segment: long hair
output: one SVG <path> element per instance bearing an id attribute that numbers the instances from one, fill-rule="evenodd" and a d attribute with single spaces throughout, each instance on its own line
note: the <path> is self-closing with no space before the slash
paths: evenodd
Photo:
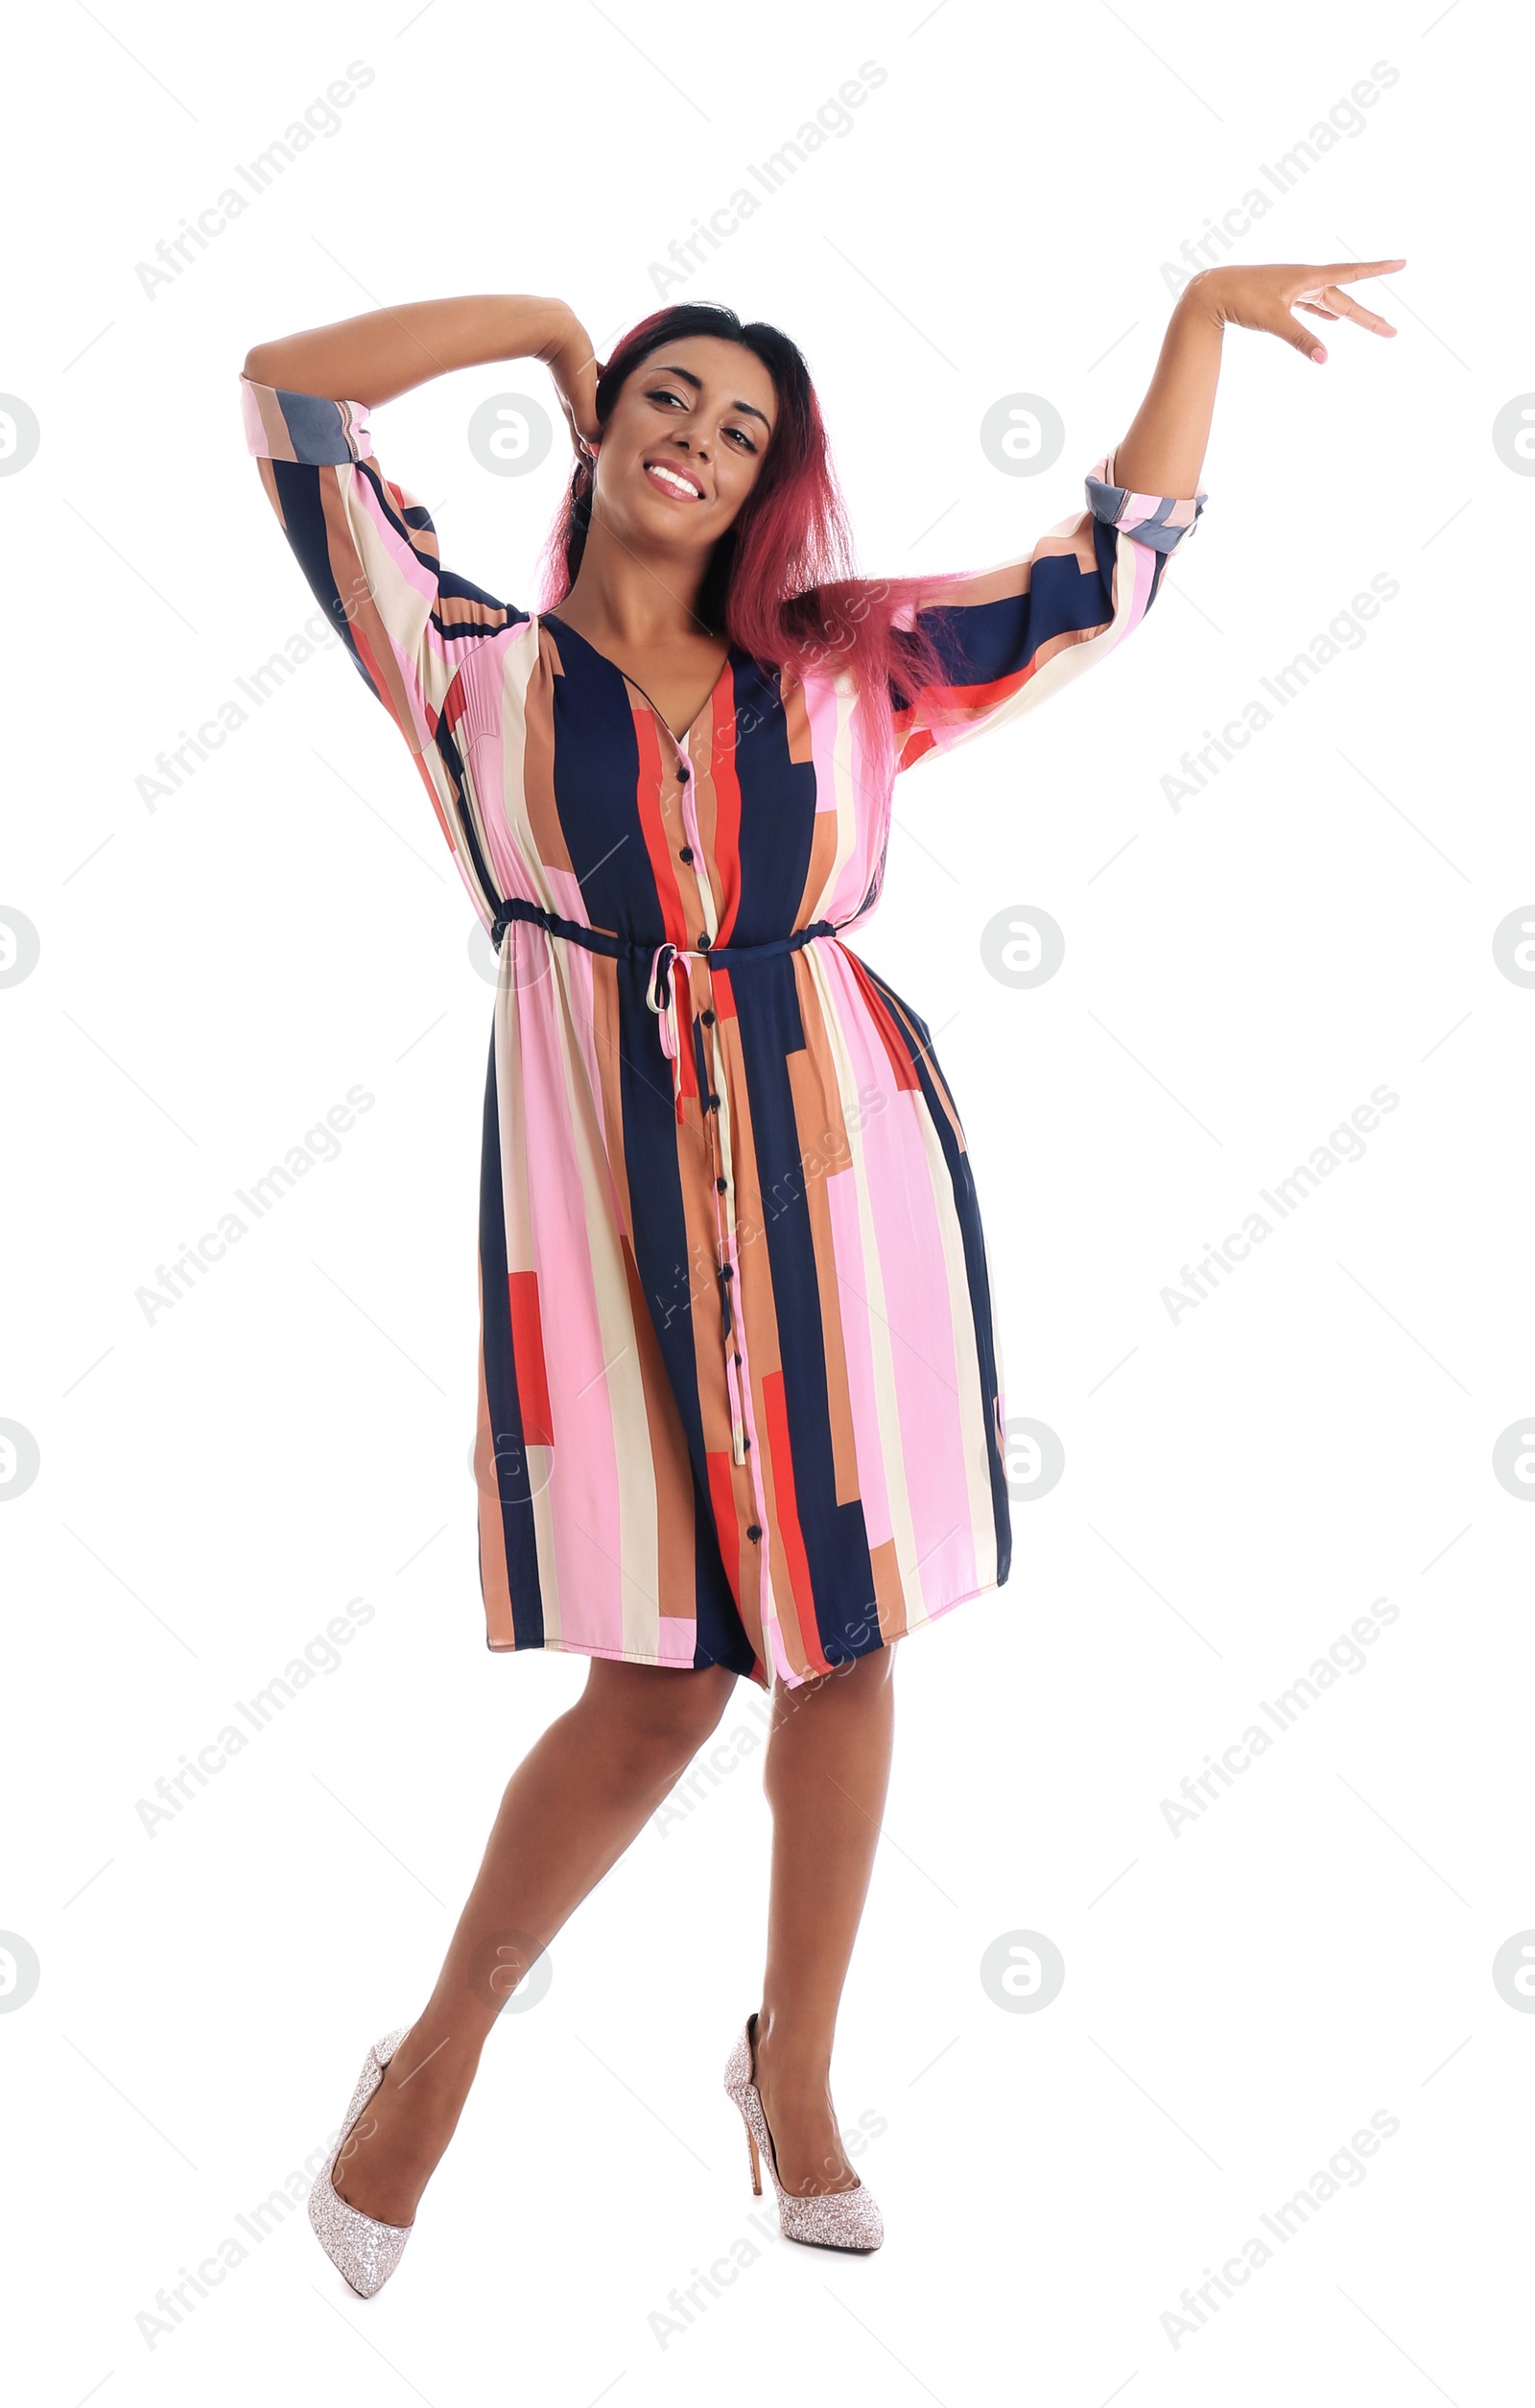
<path id="1" fill-rule="evenodd" d="M 655 311 L 621 337 L 595 389 L 598 423 L 604 426 L 628 377 L 659 347 L 690 336 L 708 335 L 744 345 L 760 360 L 773 381 L 779 411 L 762 472 L 738 516 L 712 550 L 695 610 L 709 632 L 722 634 L 755 659 L 796 675 L 840 668 L 850 678 L 874 760 L 887 770 L 897 754 L 898 715 L 928 688 L 928 710 L 937 710 L 946 671 L 932 634 L 916 616 L 918 599 L 934 600 L 956 577 L 930 576 L 870 580 L 858 574 L 845 507 L 832 464 L 825 427 L 805 358 L 788 335 L 765 321 L 744 322 L 721 304 L 692 301 Z M 540 559 L 539 613 L 556 609 L 577 579 L 591 518 L 595 465 L 579 459 Z"/>

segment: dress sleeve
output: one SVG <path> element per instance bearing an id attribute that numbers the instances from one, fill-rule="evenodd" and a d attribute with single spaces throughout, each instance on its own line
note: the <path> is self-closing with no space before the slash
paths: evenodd
<path id="1" fill-rule="evenodd" d="M 279 524 L 312 591 L 336 625 L 357 669 L 393 719 L 413 754 L 420 758 L 433 743 L 454 681 L 476 646 L 528 615 L 440 567 L 437 531 L 426 508 L 408 491 L 386 477 L 374 456 L 366 406 L 272 388 L 241 376 L 246 437 Z"/>
<path id="2" fill-rule="evenodd" d="M 1112 649 L 1138 626 L 1160 590 L 1169 556 L 1193 532 L 1207 498 L 1203 489 L 1189 499 L 1143 495 L 1108 482 L 1112 459 L 1105 455 L 1085 478 L 1087 508 L 1048 530 L 1028 555 L 948 586 L 941 601 L 918 613 L 947 673 L 942 682 L 906 691 L 892 679 L 890 695 L 901 770 L 933 750 L 948 751 L 982 729 L 1003 726 L 1048 697 Z"/>

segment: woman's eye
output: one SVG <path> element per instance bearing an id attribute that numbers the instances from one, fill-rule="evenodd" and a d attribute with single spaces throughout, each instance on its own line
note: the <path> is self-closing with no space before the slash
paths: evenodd
<path id="1" fill-rule="evenodd" d="M 650 390 L 648 397 L 656 402 L 674 402 L 681 409 L 686 409 L 688 405 L 684 397 L 672 389 L 657 388 Z M 744 428 L 730 428 L 725 431 L 738 440 L 739 446 L 748 453 L 755 454 L 757 446 Z"/>

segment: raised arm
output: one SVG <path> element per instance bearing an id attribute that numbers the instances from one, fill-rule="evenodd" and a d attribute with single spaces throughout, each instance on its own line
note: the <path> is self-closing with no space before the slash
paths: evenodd
<path id="1" fill-rule="evenodd" d="M 574 435 L 596 440 L 595 391 L 599 369 L 584 329 L 568 305 L 556 299 L 518 295 L 482 295 L 405 303 L 255 345 L 247 353 L 243 374 L 260 386 L 375 408 L 438 374 L 506 359 L 537 358 L 549 366 Z"/>
<path id="2" fill-rule="evenodd" d="M 1315 364 L 1324 365 L 1328 354 L 1316 336 L 1290 314 L 1291 304 L 1322 319 L 1346 319 L 1380 336 L 1395 335 L 1394 326 L 1342 294 L 1340 285 L 1404 267 L 1405 259 L 1325 266 L 1271 265 L 1210 270 L 1195 276 L 1175 303 L 1150 385 L 1136 416 L 1112 459 L 1113 483 L 1147 494 L 1187 495 L 1194 493 L 1205 457 L 1221 358 L 1223 327 L 1234 324 L 1277 335 Z"/>
<path id="3" fill-rule="evenodd" d="M 585 331 L 564 303 L 528 295 L 480 295 L 405 304 L 256 345 L 247 354 L 241 387 L 245 432 L 266 493 L 301 571 L 361 675 L 393 718 L 426 777 L 451 843 L 458 824 L 459 783 L 450 767 L 437 781 L 443 719 L 451 735 L 461 705 L 460 676 L 481 647 L 513 631 L 530 614 L 443 566 L 431 513 L 378 460 L 368 414 L 373 408 L 443 372 L 504 359 L 536 356 L 550 366 L 574 439 L 595 401 L 597 369 Z"/>

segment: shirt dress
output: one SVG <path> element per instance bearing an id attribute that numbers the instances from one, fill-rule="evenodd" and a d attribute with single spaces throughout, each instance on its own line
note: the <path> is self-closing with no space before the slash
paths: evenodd
<path id="1" fill-rule="evenodd" d="M 678 1669 L 711 1665 L 795 1687 L 889 1643 L 1009 1577 L 1011 1548 L 1003 1365 L 982 1224 L 963 1127 L 924 1020 L 848 943 L 882 893 L 895 774 L 1032 708 L 1139 626 L 1206 499 L 1143 496 L 1110 484 L 1107 457 L 1086 478 L 1086 503 L 1016 560 L 968 578 L 927 613 L 947 673 L 942 688 L 889 692 L 897 767 L 874 775 L 845 669 L 792 675 L 731 647 L 709 699 L 679 738 L 634 680 L 558 617 L 505 602 L 441 567 L 432 517 L 376 459 L 366 407 L 242 381 L 247 442 L 298 566 L 409 747 L 477 913 L 500 950 L 484 1111 L 479 1228 L 478 1539 L 486 1638 L 491 1650 L 545 1648 Z"/>

